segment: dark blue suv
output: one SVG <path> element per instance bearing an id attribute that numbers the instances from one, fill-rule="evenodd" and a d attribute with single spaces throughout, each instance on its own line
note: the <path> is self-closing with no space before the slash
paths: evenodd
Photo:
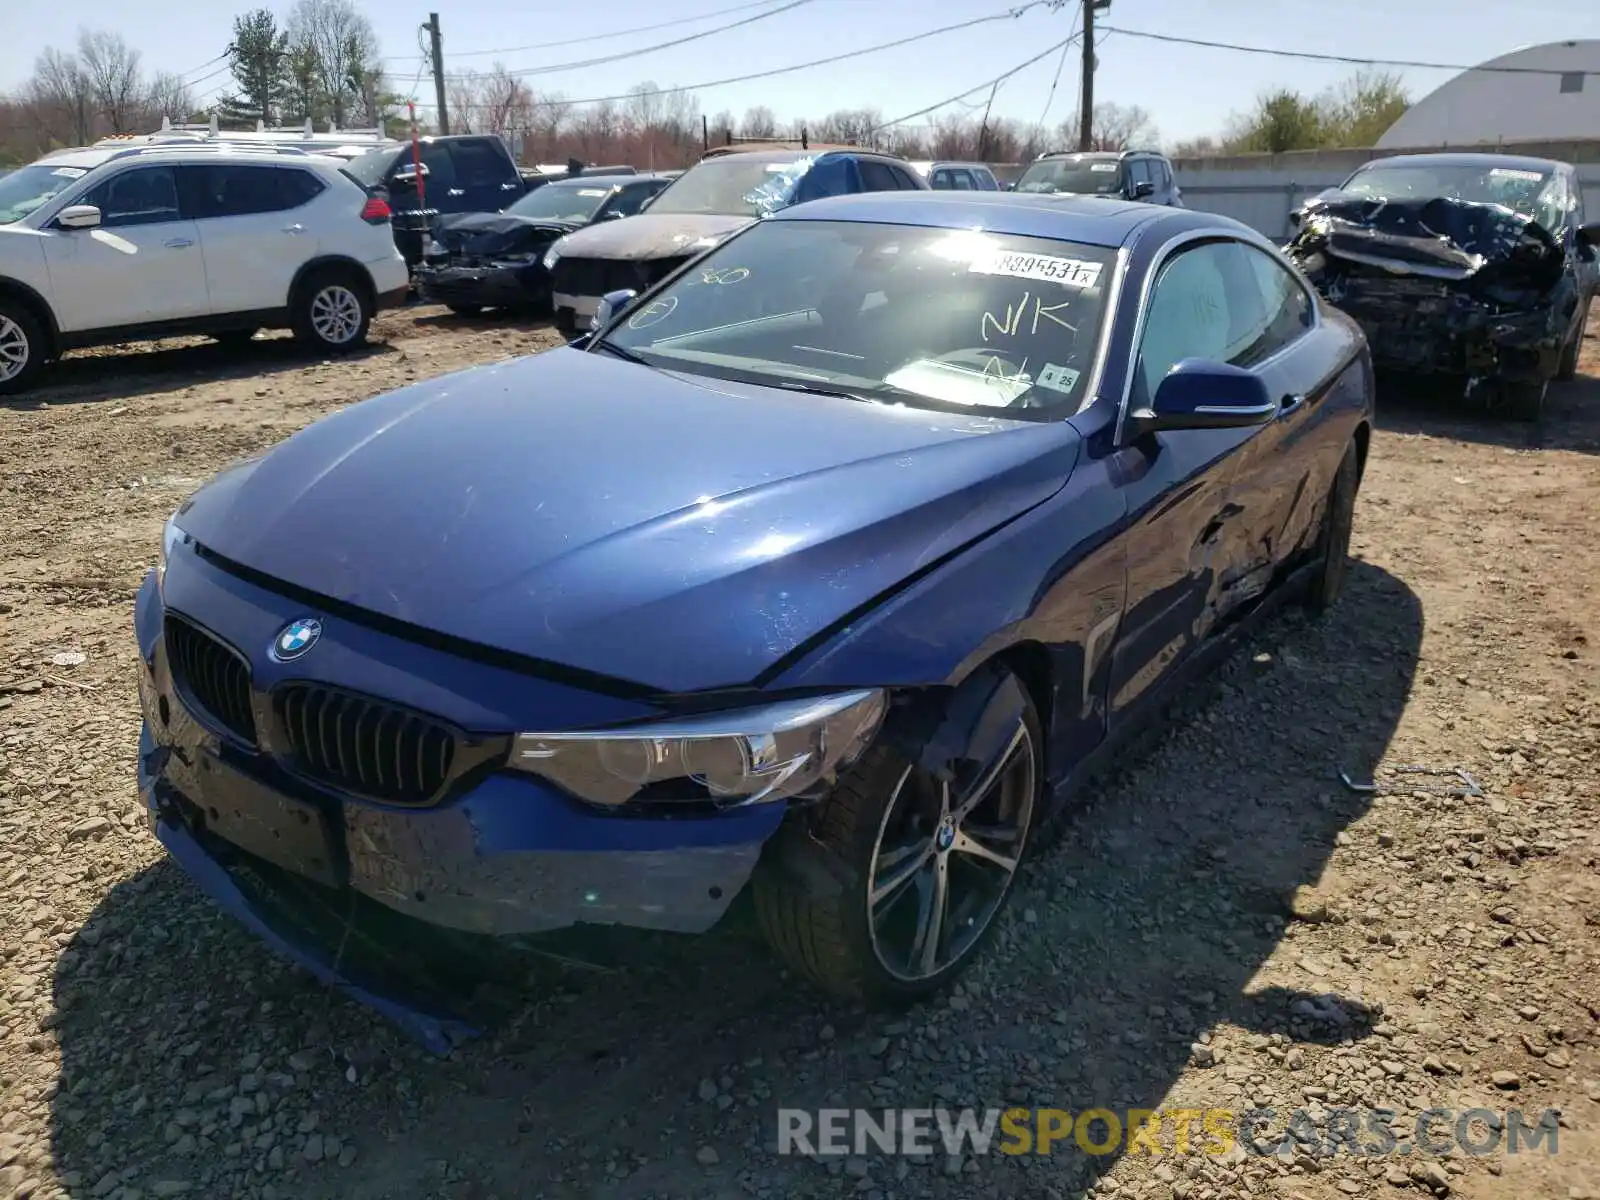
<path id="1" fill-rule="evenodd" d="M 819 198 L 859 192 L 931 189 L 908 162 L 892 156 L 858 149 L 805 149 L 710 153 L 647 203 L 640 215 L 575 232 L 555 243 L 543 262 L 550 273 L 557 327 L 570 336 L 593 317 L 604 294 L 624 290 L 642 291 L 747 224 L 785 208 Z"/>

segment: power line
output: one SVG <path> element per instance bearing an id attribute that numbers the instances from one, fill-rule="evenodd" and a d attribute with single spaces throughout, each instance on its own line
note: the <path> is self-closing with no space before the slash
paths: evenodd
<path id="1" fill-rule="evenodd" d="M 190 70 L 180 73 L 179 78 L 185 78 L 194 75 L 230 58 L 234 48 L 230 45 L 221 55 Z"/>
<path id="2" fill-rule="evenodd" d="M 944 34 L 1004 20 L 1019 18 L 1029 10 L 1043 6 L 1053 6 L 1057 0 L 1031 0 L 1029 2 L 1005 11 L 976 18 L 856 50 L 788 66 L 705 82 L 657 89 L 653 94 L 666 95 L 697 91 L 765 79 L 857 58 L 929 39 Z M 543 102 L 551 106 L 565 107 L 625 101 L 635 98 L 636 92 L 607 96 L 573 99 L 553 99 Z M 469 105 L 468 108 L 490 108 L 486 105 Z"/>
<path id="3" fill-rule="evenodd" d="M 704 31 L 634 50 L 585 60 L 508 71 L 507 74 L 518 77 L 526 77 L 550 74 L 604 65 L 642 56 L 707 38 L 770 18 L 812 3 L 817 0 L 789 0 L 782 6 Z"/>
<path id="4" fill-rule="evenodd" d="M 1068 51 L 1072 43 L 1070 36 L 1068 41 L 1062 45 L 1060 59 L 1043 109 L 1036 123 L 1036 133 L 1041 130 L 1051 108 L 1063 73 Z M 1082 16 L 1082 9 L 1075 9 L 1072 25 L 1068 33 L 1076 37 Z"/>
<path id="5" fill-rule="evenodd" d="M 452 52 L 452 57 L 482 57 L 516 53 L 532 50 L 546 49 L 606 40 L 683 25 L 778 3 L 780 0 L 755 0 L 755 3 L 746 3 L 689 17 L 576 38 L 507 47 L 478 49 Z M 412 56 L 397 56 L 384 61 L 408 61 L 420 58 L 426 60 L 426 55 Z"/>
<path id="6" fill-rule="evenodd" d="M 1600 68 L 1589 70 L 1568 70 L 1530 67 L 1454 64 L 1429 61 L 1378 58 L 1279 49 L 1164 34 L 1102 25 L 1101 30 L 1141 39 L 1275 57 L 1336 63 L 1359 66 L 1378 66 L 1446 71 L 1537 75 L 1545 76 L 1582 75 L 1600 75 Z"/>
<path id="7" fill-rule="evenodd" d="M 185 86 L 191 88 L 196 87 L 218 77 L 226 74 L 232 70 L 231 63 L 222 67 L 212 71 L 198 79 L 186 81 Z"/>
<path id="8" fill-rule="evenodd" d="M 905 123 L 961 100 L 975 92 L 996 87 L 1008 79 L 1052 54 L 1065 49 L 1077 41 L 1080 35 L 1074 33 L 1061 42 L 1055 44 L 996 77 L 966 90 L 959 94 L 917 111 L 874 127 L 867 132 L 873 134 L 897 125 Z"/>

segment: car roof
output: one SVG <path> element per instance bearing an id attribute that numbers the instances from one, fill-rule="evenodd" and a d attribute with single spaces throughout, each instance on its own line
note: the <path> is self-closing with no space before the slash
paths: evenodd
<path id="1" fill-rule="evenodd" d="M 1549 172 L 1569 165 L 1557 160 L 1528 156 L 1487 153 L 1428 153 L 1389 156 L 1370 160 L 1363 167 L 1410 165 L 1428 165 L 1474 167 L 1504 167 L 1515 169 Z"/>
<path id="2" fill-rule="evenodd" d="M 858 148 L 815 148 L 809 149 L 742 151 L 702 157 L 699 162 L 718 162 L 741 161 L 764 163 L 791 163 L 811 159 L 851 156 L 878 159 L 899 163 L 906 163 L 897 156 L 884 152 Z"/>
<path id="3" fill-rule="evenodd" d="M 1246 225 L 1216 214 L 1093 197 L 997 192 L 928 191 L 865 192 L 816 200 L 775 212 L 767 221 L 824 220 L 911 225 L 955 229 L 980 229 L 1002 234 L 1046 237 L 1111 248 L 1123 246 L 1142 228 L 1158 222 L 1175 234 L 1194 229 L 1214 228 L 1220 233 L 1252 232 Z"/>
<path id="4" fill-rule="evenodd" d="M 181 160 L 201 163 L 229 159 L 260 164 L 343 166 L 344 160 L 330 153 L 319 153 L 271 144 L 245 144 L 211 141 L 197 143 L 167 143 L 75 148 L 56 151 L 37 160 L 40 165 L 68 166 L 91 170 L 115 159 L 149 162 Z"/>

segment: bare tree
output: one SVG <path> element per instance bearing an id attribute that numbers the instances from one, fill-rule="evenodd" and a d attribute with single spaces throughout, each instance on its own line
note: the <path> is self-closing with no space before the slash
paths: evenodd
<path id="1" fill-rule="evenodd" d="M 1091 150 L 1118 150 L 1153 147 L 1158 141 L 1158 132 L 1147 110 L 1137 105 L 1121 105 L 1109 103 L 1096 104 L 1091 122 Z M 1078 115 L 1074 113 L 1057 128 L 1058 148 L 1078 149 L 1080 128 Z"/>
<path id="2" fill-rule="evenodd" d="M 746 138 L 774 139 L 777 135 L 778 125 L 775 115 L 770 108 L 763 106 L 753 106 L 746 111 L 739 125 L 739 134 Z"/>
<path id="3" fill-rule="evenodd" d="M 379 42 L 370 21 L 348 0 L 298 0 L 287 22 L 292 46 L 315 64 L 316 79 L 333 122 L 343 126 L 351 112 L 371 106 L 372 80 L 378 69 Z"/>
<path id="4" fill-rule="evenodd" d="M 845 109 L 832 112 L 816 123 L 811 135 L 817 140 L 852 145 L 869 146 L 874 144 L 872 140 L 877 129 L 884 124 L 882 113 L 876 109 Z"/>
<path id="5" fill-rule="evenodd" d="M 153 118 L 153 124 L 158 125 L 163 116 L 177 122 L 186 119 L 194 110 L 193 96 L 182 77 L 170 72 L 160 72 L 153 76 L 146 90 L 144 106 Z"/>
<path id="6" fill-rule="evenodd" d="M 120 34 L 103 31 L 84 30 L 78 37 L 78 57 L 92 93 L 95 106 L 107 122 L 112 133 L 132 132 L 132 123 L 146 97 L 140 70 L 140 53 L 129 46 Z"/>
<path id="7" fill-rule="evenodd" d="M 50 142 L 70 142 L 80 145 L 87 143 L 91 137 L 94 113 L 94 92 L 88 76 L 75 56 L 53 48 L 48 48 L 36 59 L 33 77 L 24 90 L 24 100 L 36 125 Z"/>
<path id="8" fill-rule="evenodd" d="M 528 85 L 508 71 L 503 64 L 495 63 L 488 73 L 472 71 L 453 77 L 448 84 L 447 102 L 454 122 L 465 133 L 495 133 L 509 138 L 522 135 L 534 126 L 535 97 Z"/>

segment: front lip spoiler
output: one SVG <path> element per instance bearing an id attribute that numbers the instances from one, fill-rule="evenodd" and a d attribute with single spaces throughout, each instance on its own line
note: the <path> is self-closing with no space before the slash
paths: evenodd
<path id="1" fill-rule="evenodd" d="M 349 977 L 329 957 L 307 946 L 291 941 L 268 922 L 226 869 L 209 855 L 185 826 L 153 814 L 149 818 L 154 834 L 175 861 L 215 903 L 281 957 L 306 970 L 320 981 L 388 1018 L 439 1057 L 447 1057 L 457 1044 L 481 1035 L 482 1030 L 452 1014 L 433 1012 L 398 1000 Z"/>

